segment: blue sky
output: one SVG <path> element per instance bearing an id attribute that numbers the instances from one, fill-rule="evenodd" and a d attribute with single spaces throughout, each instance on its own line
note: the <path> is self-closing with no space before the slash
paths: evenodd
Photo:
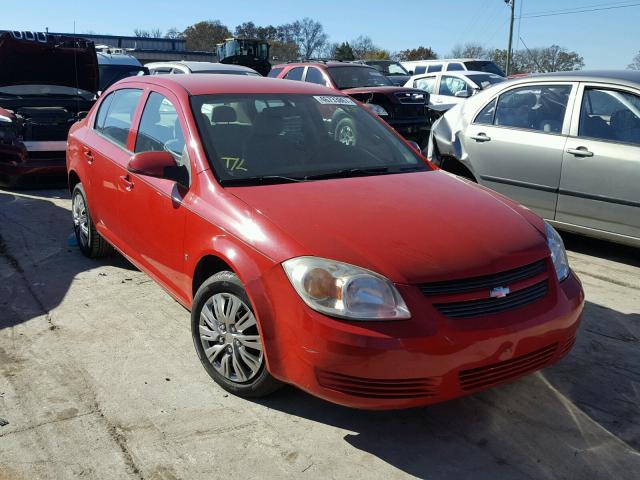
<path id="1" fill-rule="evenodd" d="M 183 28 L 203 19 L 219 19 L 233 30 L 237 24 L 251 20 L 258 24 L 281 24 L 307 16 L 319 20 L 333 41 L 349 40 L 360 35 L 368 35 L 381 47 L 394 51 L 421 45 L 430 46 L 442 56 L 447 54 L 454 45 L 470 41 L 479 42 L 491 47 L 506 48 L 509 9 L 502 0 L 425 0 L 421 1 L 403 0 L 392 2 L 381 0 L 330 0 L 316 1 L 302 0 L 224 1 L 202 0 L 122 0 L 90 1 L 68 0 L 31 0 L 24 2 L 0 0 L 0 29 L 43 30 L 71 32 L 76 24 L 76 31 L 129 35 L 137 28 Z M 640 1 L 574 0 L 516 0 L 517 14 L 522 10 L 522 20 L 516 20 L 515 37 L 521 36 L 529 47 L 544 46 L 554 43 L 579 52 L 584 58 L 587 68 L 625 68 L 640 49 Z M 530 15 L 550 13 L 557 10 L 583 7 L 598 9 L 635 4 L 634 6 L 574 14 L 536 17 Z"/>

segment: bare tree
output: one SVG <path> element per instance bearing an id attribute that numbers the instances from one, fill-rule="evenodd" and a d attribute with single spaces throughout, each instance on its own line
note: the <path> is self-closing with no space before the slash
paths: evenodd
<path id="1" fill-rule="evenodd" d="M 548 47 L 545 47 L 514 51 L 512 57 L 512 73 L 537 73 L 563 71 L 579 70 L 584 67 L 584 62 L 583 57 L 576 52 L 565 49 L 556 45 L 552 45 Z M 490 54 L 490 59 L 503 68 L 506 66 L 506 50 L 496 49 Z"/>
<path id="2" fill-rule="evenodd" d="M 154 28 L 149 31 L 150 35 L 150 37 L 157 38 L 162 38 L 163 36 L 163 32 L 161 29 L 157 28 Z"/>
<path id="3" fill-rule="evenodd" d="M 151 37 L 151 33 L 147 30 L 137 28 L 135 29 L 134 30 L 134 35 L 137 37 L 143 38 L 147 38 Z"/>
<path id="4" fill-rule="evenodd" d="M 181 31 L 174 27 L 172 27 L 165 33 L 164 37 L 170 39 L 179 39 L 183 37 L 183 35 Z"/>
<path id="5" fill-rule="evenodd" d="M 491 55 L 491 51 L 486 48 L 482 45 L 474 42 L 470 42 L 463 45 L 456 45 L 453 49 L 450 55 L 450 58 L 463 58 L 486 59 Z"/>
<path id="6" fill-rule="evenodd" d="M 638 52 L 638 54 L 634 57 L 632 61 L 628 66 L 627 68 L 629 69 L 636 70 L 640 70 L 640 52 Z"/>
<path id="7" fill-rule="evenodd" d="M 294 22 L 293 26 L 293 30 L 297 32 L 297 42 L 300 48 L 301 55 L 305 58 L 311 58 L 314 54 L 322 49 L 325 45 L 328 37 L 324 31 L 322 24 L 310 18 L 306 17 L 301 20 Z"/>
<path id="8" fill-rule="evenodd" d="M 352 40 L 350 44 L 356 59 L 365 59 L 372 52 L 379 50 L 379 48 L 375 45 L 370 37 L 366 36 L 360 36 L 353 40 Z"/>

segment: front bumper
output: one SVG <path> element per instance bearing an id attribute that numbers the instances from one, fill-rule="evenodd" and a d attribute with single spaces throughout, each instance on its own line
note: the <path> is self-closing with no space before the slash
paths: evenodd
<path id="1" fill-rule="evenodd" d="M 415 119 L 388 119 L 384 117 L 381 117 L 395 130 L 406 139 L 414 141 L 424 148 L 428 142 L 431 125 L 427 118 L 423 117 Z"/>
<path id="2" fill-rule="evenodd" d="M 584 303 L 584 296 L 580 282 L 573 273 L 560 285 L 555 278 L 549 281 L 555 283 L 545 298 L 537 303 L 495 315 L 491 318 L 457 319 L 446 318 L 428 304 L 415 286 L 397 285 L 412 313 L 412 318 L 404 321 L 372 322 L 344 321 L 327 317 L 307 308 L 291 288 L 281 268 L 276 267 L 269 273 L 268 284 L 278 288 L 267 288 L 272 311 L 263 316 L 259 310 L 267 355 L 268 369 L 275 377 L 331 402 L 362 409 L 388 409 L 405 408 L 436 403 L 473 393 L 514 379 L 555 363 L 569 352 L 574 343 Z"/>
<path id="3" fill-rule="evenodd" d="M 61 184 L 65 182 L 66 174 L 66 163 L 65 154 L 66 142 L 37 142 L 25 143 L 16 140 L 9 142 L 0 142 L 0 186 L 8 187 L 25 186 L 44 186 Z"/>

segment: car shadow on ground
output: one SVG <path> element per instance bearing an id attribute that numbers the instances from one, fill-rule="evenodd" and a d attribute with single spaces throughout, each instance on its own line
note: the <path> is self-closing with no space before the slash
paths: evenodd
<path id="1" fill-rule="evenodd" d="M 640 249 L 633 247 L 584 236 L 567 232 L 560 232 L 567 250 L 583 254 L 601 258 L 616 262 L 623 263 L 631 266 L 640 267 Z"/>
<path id="2" fill-rule="evenodd" d="M 331 404 L 289 387 L 258 402 L 265 406 L 296 416 L 350 431 L 343 439 L 353 447 L 376 456 L 399 469 L 418 478 L 518 478 L 531 476 L 535 478 L 597 478 L 626 460 L 619 447 L 631 455 L 640 445 L 640 314 L 628 315 L 587 302 L 577 344 L 568 356 L 550 368 L 494 389 L 441 404 L 408 410 L 381 412 L 359 411 Z M 640 457 L 636 458 L 635 466 L 640 468 Z"/>
<path id="3" fill-rule="evenodd" d="M 118 253 L 99 260 L 85 258 L 70 240 L 73 231 L 70 211 L 56 204 L 56 200 L 69 198 L 68 192 L 59 189 L 42 191 L 22 190 L 14 192 L 0 189 L 0 329 L 11 327 L 47 313 L 56 308 L 64 298 L 74 278 L 82 272 L 108 265 L 129 270 L 138 270 Z M 24 219 L 28 215 L 37 216 L 36 221 Z"/>

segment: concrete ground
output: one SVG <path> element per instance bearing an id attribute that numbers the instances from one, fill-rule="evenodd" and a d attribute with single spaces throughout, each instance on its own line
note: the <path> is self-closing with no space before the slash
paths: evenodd
<path id="1" fill-rule="evenodd" d="M 0 480 L 48 478 L 143 479 L 285 478 L 386 479 L 408 478 L 451 479 L 509 479 L 532 478 L 590 479 L 640 479 L 640 251 L 573 236 L 565 236 L 572 265 L 584 283 L 587 301 L 582 328 L 575 349 L 560 364 L 499 388 L 429 408 L 380 413 L 351 410 L 322 401 L 289 387 L 262 401 L 247 401 L 229 395 L 212 383 L 196 357 L 190 335 L 188 313 L 151 280 L 118 255 L 99 262 L 86 259 L 66 242 L 71 230 L 68 194 L 61 189 L 42 192 L 0 192 L 0 426 L 0 454 Z"/>

